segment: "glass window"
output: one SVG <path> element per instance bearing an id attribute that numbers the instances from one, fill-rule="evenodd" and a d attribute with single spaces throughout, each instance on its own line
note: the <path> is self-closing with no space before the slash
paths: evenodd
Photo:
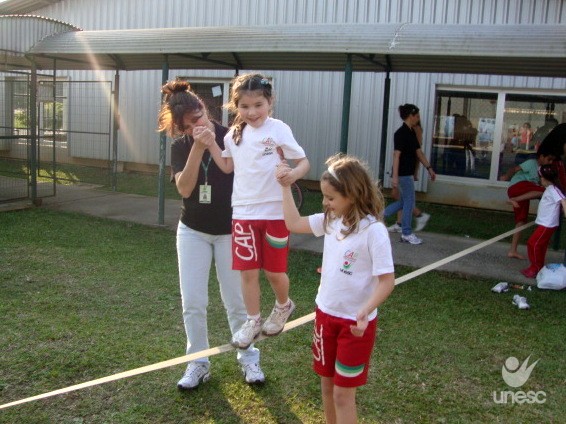
<path id="1" fill-rule="evenodd" d="M 223 112 L 222 108 L 224 100 L 224 92 L 227 87 L 223 82 L 208 83 L 202 82 L 193 82 L 187 77 L 178 77 L 179 80 L 186 80 L 190 82 L 191 89 L 203 100 L 209 112 L 211 118 L 219 123 L 226 125 L 227 124 L 223 119 Z"/>
<path id="2" fill-rule="evenodd" d="M 558 124 L 566 121 L 566 97 L 560 96 L 521 94 L 507 94 L 505 100 L 505 110 L 503 120 L 503 129 L 502 133 L 500 163 L 498 175 L 503 175 L 510 168 L 534 156 L 539 145 L 549 132 Z"/>
<path id="3" fill-rule="evenodd" d="M 495 130 L 497 102 L 497 93 L 483 93 L 460 91 L 439 90 L 436 94 L 436 104 L 431 163 L 438 175 L 456 176 L 481 179 L 489 179 L 492 160 L 493 145 Z"/>

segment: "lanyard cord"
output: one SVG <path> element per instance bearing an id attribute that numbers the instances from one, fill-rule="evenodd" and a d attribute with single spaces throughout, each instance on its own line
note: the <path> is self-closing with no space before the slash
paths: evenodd
<path id="1" fill-rule="evenodd" d="M 211 159 L 211 155 L 209 155 L 208 161 L 206 165 L 205 166 L 204 160 L 201 161 L 201 165 L 204 171 L 205 177 L 205 185 L 208 185 L 208 171 L 212 157 Z"/>

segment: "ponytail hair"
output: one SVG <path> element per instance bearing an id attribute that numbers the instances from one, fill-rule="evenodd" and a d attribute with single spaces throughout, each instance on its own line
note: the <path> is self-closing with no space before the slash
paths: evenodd
<path id="1" fill-rule="evenodd" d="M 186 114 L 196 112 L 204 109 L 206 114 L 207 112 L 205 105 L 198 95 L 192 91 L 189 82 L 182 80 L 176 80 L 168 82 L 162 86 L 161 91 L 163 95 L 163 100 L 161 108 L 158 114 L 158 131 L 166 131 L 167 135 L 173 138 L 184 133 L 184 128 L 183 119 Z"/>
<path id="2" fill-rule="evenodd" d="M 235 117 L 232 125 L 233 133 L 233 139 L 236 145 L 238 145 L 242 138 L 242 134 L 246 124 L 238 112 L 238 105 L 242 95 L 252 91 L 259 91 L 261 95 L 265 97 L 269 102 L 273 102 L 273 93 L 272 86 L 268 78 L 260 74 L 244 74 L 233 79 L 230 94 L 230 100 L 224 107 Z"/>

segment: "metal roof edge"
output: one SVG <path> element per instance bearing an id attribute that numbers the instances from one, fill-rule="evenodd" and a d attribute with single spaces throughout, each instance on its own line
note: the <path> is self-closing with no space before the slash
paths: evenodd
<path id="1" fill-rule="evenodd" d="M 39 20 L 44 21 L 60 24 L 68 26 L 70 30 L 75 31 L 82 31 L 82 28 L 76 26 L 67 22 L 47 17 L 39 15 L 27 14 L 11 14 L 7 15 L 0 15 L 0 19 L 18 19 L 31 18 Z"/>

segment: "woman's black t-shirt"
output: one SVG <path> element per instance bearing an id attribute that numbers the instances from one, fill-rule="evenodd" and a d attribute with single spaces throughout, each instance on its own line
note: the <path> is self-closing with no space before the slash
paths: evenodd
<path id="1" fill-rule="evenodd" d="M 416 163 L 418 159 L 416 153 L 420 146 L 415 132 L 404 123 L 394 134 L 394 150 L 397 150 L 401 152 L 399 160 L 398 176 L 403 176 L 414 175 Z"/>
<path id="2" fill-rule="evenodd" d="M 233 186 L 233 173 L 226 174 L 217 167 L 208 150 L 205 150 L 199 168 L 199 173 L 196 185 L 191 194 L 188 198 L 183 198 L 180 221 L 193 230 L 213 235 L 231 234 L 231 221 L 232 217 L 231 198 Z M 175 175 L 183 170 L 194 142 L 193 137 L 184 136 L 174 140 L 171 146 L 171 181 L 175 183 Z M 205 183 L 205 168 L 208 164 L 207 180 L 211 188 L 211 203 L 199 203 L 199 186 Z M 228 129 L 214 122 L 216 141 L 222 150 L 224 149 L 224 137 L 228 131 Z"/>

